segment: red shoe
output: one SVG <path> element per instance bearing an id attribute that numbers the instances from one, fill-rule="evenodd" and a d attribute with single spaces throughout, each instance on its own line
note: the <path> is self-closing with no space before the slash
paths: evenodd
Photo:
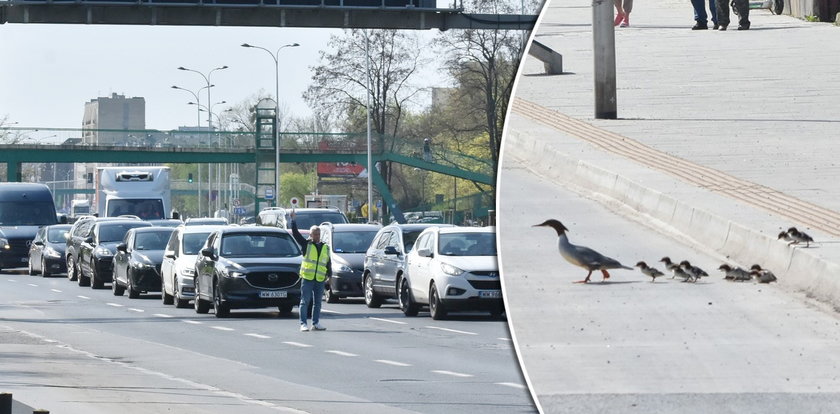
<path id="1" fill-rule="evenodd" d="M 614 25 L 617 26 L 624 20 L 626 16 L 623 14 L 617 14 L 614 20 Z"/>
<path id="2" fill-rule="evenodd" d="M 629 20 L 629 15 L 625 15 L 623 20 L 620 24 L 620 27 L 627 27 L 630 25 Z"/>

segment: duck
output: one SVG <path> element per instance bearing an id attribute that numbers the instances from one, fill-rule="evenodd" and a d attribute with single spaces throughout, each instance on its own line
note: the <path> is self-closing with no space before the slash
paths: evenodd
<path id="1" fill-rule="evenodd" d="M 739 267 L 733 268 L 727 264 L 723 264 L 717 269 L 724 271 L 725 273 L 724 279 L 732 281 L 746 281 L 751 280 L 752 277 L 749 272 Z"/>
<path id="2" fill-rule="evenodd" d="M 675 277 L 679 277 L 679 278 L 683 279 L 683 282 L 691 282 L 695 281 L 692 275 L 687 272 L 681 267 L 677 265 L 673 270 L 673 274 L 672 279 Z"/>
<path id="3" fill-rule="evenodd" d="M 608 270 L 617 269 L 623 269 L 632 270 L 632 268 L 622 264 L 617 260 L 603 255 L 594 250 L 587 247 L 574 245 L 568 239 L 566 232 L 569 231 L 561 222 L 555 219 L 549 219 L 532 227 L 551 227 L 557 232 L 558 238 L 558 244 L 560 255 L 570 263 L 588 270 L 586 278 L 575 283 L 589 283 L 592 271 L 600 270 L 603 277 L 602 282 L 610 277 Z"/>
<path id="4" fill-rule="evenodd" d="M 788 237 L 794 241 L 788 244 L 798 244 L 803 242 L 806 243 L 806 249 L 811 244 L 809 243 L 814 241 L 813 238 L 804 232 L 799 230 L 794 227 L 790 227 L 787 231 Z"/>
<path id="5" fill-rule="evenodd" d="M 759 264 L 755 264 L 751 266 L 750 274 L 755 277 L 759 283 L 769 283 L 777 281 L 777 278 L 774 273 L 769 270 L 762 268 Z"/>
<path id="6" fill-rule="evenodd" d="M 680 267 L 675 263 L 673 263 L 669 257 L 667 256 L 666 256 L 659 260 L 659 261 L 665 264 L 666 270 L 670 271 L 675 272 L 675 269 Z M 674 273 L 671 278 L 673 279 L 675 275 Z"/>
<path id="7" fill-rule="evenodd" d="M 789 235 L 788 231 L 783 231 L 778 234 L 777 240 L 784 240 L 785 242 L 789 242 L 789 244 L 792 244 L 797 242 Z"/>
<path id="8" fill-rule="evenodd" d="M 692 277 L 692 281 L 695 282 L 702 277 L 709 277 L 708 273 L 696 266 L 693 266 L 688 260 L 684 260 L 680 262 L 680 267 L 687 273 Z"/>
<path id="9" fill-rule="evenodd" d="M 657 277 L 665 276 L 663 272 L 655 268 L 649 266 L 643 261 L 639 261 L 634 267 L 639 267 L 642 273 L 652 278 L 651 282 L 654 282 Z"/>

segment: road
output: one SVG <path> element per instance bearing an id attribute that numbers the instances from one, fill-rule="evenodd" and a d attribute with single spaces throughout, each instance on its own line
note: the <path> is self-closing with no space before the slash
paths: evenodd
<path id="1" fill-rule="evenodd" d="M 134 299 L 113 296 L 112 291 L 81 288 L 62 277 L 41 278 L 7 270 L 0 274 L 0 363 L 0 390 L 13 393 L 16 401 L 55 412 L 115 413 L 160 413 L 178 411 L 194 413 L 267 412 L 368 413 L 376 412 L 521 413 L 536 411 L 518 367 L 505 321 L 478 314 L 463 314 L 444 321 L 433 321 L 425 311 L 415 318 L 405 318 L 394 304 L 371 310 L 359 300 L 352 303 L 324 304 L 322 322 L 327 332 L 298 332 L 297 310 L 289 317 L 280 317 L 275 309 L 233 311 L 231 318 L 223 319 L 162 305 L 159 294 Z"/>
<path id="2" fill-rule="evenodd" d="M 511 327 L 528 380 L 544 412 L 665 413 L 740 413 L 789 412 L 807 413 L 834 412 L 840 399 L 840 318 L 837 313 L 779 285 L 725 282 L 717 268 L 726 259 L 707 253 L 703 246 L 690 245 L 666 228 L 581 188 L 565 188 L 543 179 L 524 167 L 527 162 L 506 156 L 499 182 L 499 232 L 501 264 Z M 587 285 L 571 283 L 585 277 L 587 271 L 569 264 L 558 254 L 556 233 L 548 227 L 530 227 L 549 218 L 560 219 L 569 229 L 571 243 L 588 246 L 631 266 L 641 259 L 662 269 L 659 258 L 688 259 L 712 275 L 693 285 L 668 278 L 653 283 L 637 270 L 615 270 L 608 283 L 600 283 L 601 274 L 593 274 L 593 282 Z"/>

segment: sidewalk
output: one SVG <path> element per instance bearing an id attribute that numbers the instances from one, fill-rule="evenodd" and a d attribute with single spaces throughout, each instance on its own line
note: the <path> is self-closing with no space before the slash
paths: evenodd
<path id="1" fill-rule="evenodd" d="M 616 28 L 618 120 L 594 120 L 591 2 L 583 0 L 557 0 L 547 6 L 534 38 L 563 54 L 565 75 L 543 76 L 542 63 L 528 56 L 520 74 L 504 144 L 504 162 L 523 159 L 542 176 L 596 192 L 625 205 L 692 240 L 696 246 L 727 256 L 741 266 L 761 263 L 778 274 L 782 288 L 805 293 L 840 308 L 840 159 L 840 27 L 825 23 L 809 23 L 786 16 L 776 16 L 765 10 L 750 10 L 751 30 L 743 31 L 692 31 L 693 11 L 689 2 L 674 0 L 637 2 L 631 15 L 631 28 Z M 817 241 L 813 248 L 789 247 L 776 236 L 791 225 L 807 232 Z M 507 202 L 501 188 L 500 203 Z"/>

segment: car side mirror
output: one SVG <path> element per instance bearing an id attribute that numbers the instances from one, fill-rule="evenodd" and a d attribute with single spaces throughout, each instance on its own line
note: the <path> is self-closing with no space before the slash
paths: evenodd
<path id="1" fill-rule="evenodd" d="M 387 255 L 398 255 L 400 254 L 394 246 L 386 246 L 384 250 L 384 253 Z"/>
<path id="2" fill-rule="evenodd" d="M 432 251 L 430 249 L 426 248 L 421 248 L 417 250 L 417 252 L 418 256 L 425 257 L 432 257 L 433 255 Z"/>
<path id="3" fill-rule="evenodd" d="M 126 253 L 127 251 L 127 246 L 125 243 L 121 243 L 116 246 L 116 249 L 121 252 Z"/>
<path id="4" fill-rule="evenodd" d="M 205 248 L 201 250 L 201 252 L 202 256 L 207 257 L 213 259 L 214 257 L 214 253 L 212 249 L 210 248 Z"/>
<path id="5" fill-rule="evenodd" d="M 33 244 L 37 246 L 44 246 L 44 243 L 41 241 L 35 241 Z"/>
<path id="6" fill-rule="evenodd" d="M 84 242 L 88 244 L 92 244 L 94 240 L 93 239 L 92 237 L 87 237 Z"/>
<path id="7" fill-rule="evenodd" d="M 171 252 L 166 252 L 164 257 L 167 258 L 171 259 L 175 259 L 175 255 L 174 252 L 169 251 Z"/>

